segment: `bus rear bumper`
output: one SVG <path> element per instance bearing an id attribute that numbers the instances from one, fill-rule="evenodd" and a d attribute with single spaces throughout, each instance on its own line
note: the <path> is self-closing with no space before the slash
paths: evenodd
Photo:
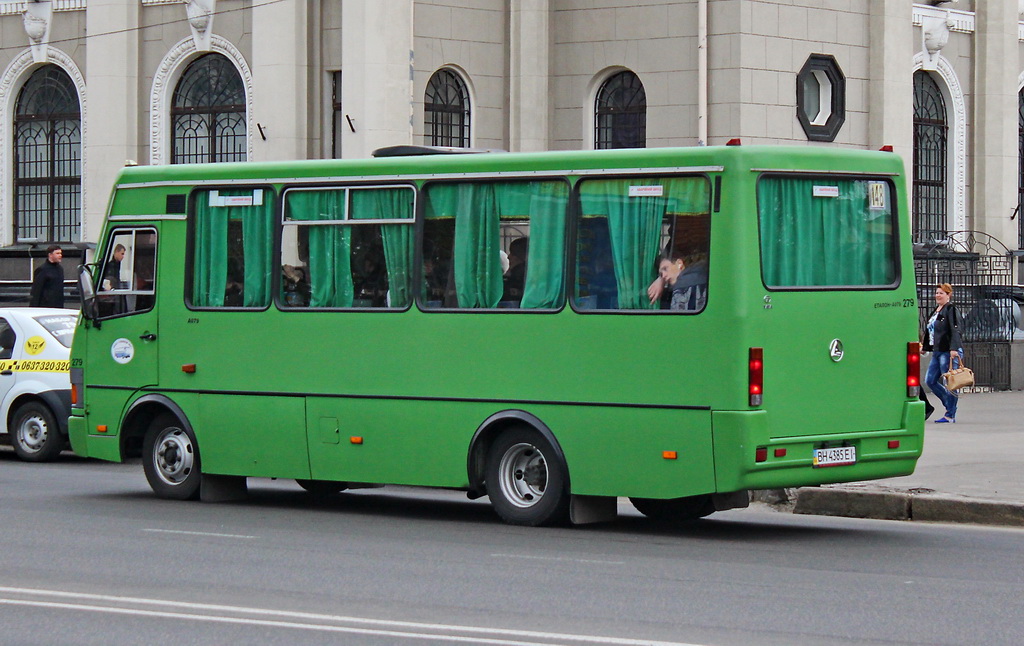
<path id="1" fill-rule="evenodd" d="M 714 445 L 717 491 L 727 491 L 812 486 L 831 483 L 860 481 L 908 475 L 913 473 L 923 448 L 924 422 L 923 403 L 918 401 L 905 402 L 900 428 L 793 437 L 771 438 L 767 411 L 729 411 L 713 412 Z M 814 466 L 814 449 L 826 447 L 851 446 L 856 450 L 855 463 L 824 467 Z"/>

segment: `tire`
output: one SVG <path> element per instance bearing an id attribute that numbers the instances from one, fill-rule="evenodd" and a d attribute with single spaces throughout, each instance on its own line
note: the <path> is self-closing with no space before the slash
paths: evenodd
<path id="1" fill-rule="evenodd" d="M 715 508 L 710 495 L 699 495 L 672 499 L 630 498 L 630 502 L 646 517 L 660 522 L 673 523 L 695 520 L 709 515 L 714 512 Z"/>
<path id="2" fill-rule="evenodd" d="M 509 524 L 531 526 L 567 523 L 570 499 L 567 469 L 549 441 L 537 431 L 527 427 L 515 427 L 502 432 L 489 449 L 485 471 L 486 489 L 492 505 L 498 515 Z"/>
<path id="3" fill-rule="evenodd" d="M 336 494 L 347 489 L 347 483 L 343 482 L 318 480 L 300 479 L 296 479 L 297 484 L 306 491 L 315 497 L 324 497 Z"/>
<path id="4" fill-rule="evenodd" d="M 41 462 L 53 460 L 63 449 L 66 443 L 65 439 L 61 434 L 56 418 L 48 406 L 40 402 L 30 401 L 19 406 L 11 417 L 11 424 L 9 428 L 11 443 L 18 457 L 23 460 L 31 462 Z"/>
<path id="5" fill-rule="evenodd" d="M 193 500 L 199 498 L 202 475 L 200 456 L 197 442 L 192 433 L 174 416 L 166 415 L 158 418 L 152 423 L 145 436 L 143 444 L 143 466 L 147 480 L 157 497 L 176 500 Z"/>

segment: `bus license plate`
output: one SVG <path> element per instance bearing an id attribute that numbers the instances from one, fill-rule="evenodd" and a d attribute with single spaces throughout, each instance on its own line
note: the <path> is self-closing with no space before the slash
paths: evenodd
<path id="1" fill-rule="evenodd" d="M 851 446 L 845 447 L 836 447 L 830 448 L 814 449 L 813 456 L 813 464 L 814 468 L 851 465 L 856 463 L 856 452 L 855 447 Z"/>

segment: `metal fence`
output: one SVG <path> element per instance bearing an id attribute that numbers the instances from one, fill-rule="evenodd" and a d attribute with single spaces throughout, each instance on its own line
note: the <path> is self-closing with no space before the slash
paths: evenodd
<path id="1" fill-rule="evenodd" d="M 946 238 L 915 242 L 915 268 L 919 306 L 919 325 L 922 333 L 935 307 L 934 292 L 937 284 L 948 283 L 954 287 L 953 301 L 963 318 L 961 329 L 964 343 L 965 361 L 975 372 L 976 387 L 1004 390 L 1010 388 L 1010 343 L 1015 339 L 1024 339 L 1024 331 L 1019 330 L 1021 305 L 1024 301 L 1024 290 L 1012 284 L 1012 269 L 1015 259 L 1001 242 L 986 233 L 971 231 L 949 233 Z"/>

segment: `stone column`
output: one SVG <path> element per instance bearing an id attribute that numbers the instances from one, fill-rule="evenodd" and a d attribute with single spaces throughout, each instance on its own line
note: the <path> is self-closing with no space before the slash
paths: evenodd
<path id="1" fill-rule="evenodd" d="M 510 0 L 510 33 L 509 147 L 511 151 L 542 151 L 549 149 L 550 87 L 550 13 L 549 0 Z"/>
<path id="2" fill-rule="evenodd" d="M 89 135 L 85 143 L 88 168 L 83 177 L 83 241 L 96 242 L 105 214 L 107 199 L 116 176 L 127 160 L 146 161 L 139 157 L 144 154 L 140 146 L 139 114 L 142 108 L 139 91 L 139 2 L 125 2 L 121 0 L 90 0 L 86 10 L 86 33 L 90 35 L 86 57 L 85 72 L 87 87 L 87 115 L 83 114 L 83 128 L 87 128 Z"/>
<path id="3" fill-rule="evenodd" d="M 973 125 L 974 174 L 973 181 L 973 228 L 994 236 L 1011 249 L 1017 248 L 1017 221 L 1009 219 L 1017 204 L 1018 162 L 1018 116 L 1016 91 L 1018 78 L 1018 3 L 1014 0 L 988 0 L 976 3 L 975 84 L 975 99 Z"/>
<path id="4" fill-rule="evenodd" d="M 252 35 L 253 49 L 251 66 L 253 81 L 254 105 L 253 157 L 255 161 L 307 159 L 310 155 L 310 136 L 311 110 L 320 103 L 309 95 L 309 66 L 311 46 L 308 41 L 308 1 L 295 1 L 255 5 L 252 10 Z"/>
<path id="5" fill-rule="evenodd" d="M 913 76 L 910 69 L 910 63 L 916 44 L 909 6 L 905 0 L 871 0 L 869 22 L 869 63 L 868 98 L 869 102 L 868 129 L 868 147 L 876 150 L 885 145 L 892 145 L 895 152 L 903 158 L 906 170 L 908 189 L 912 180 L 913 142 Z"/>
<path id="6" fill-rule="evenodd" d="M 413 143 L 413 0 L 348 0 L 342 4 L 342 95 L 343 127 L 341 156 L 345 158 L 368 157 L 375 149 L 387 146 Z"/>

